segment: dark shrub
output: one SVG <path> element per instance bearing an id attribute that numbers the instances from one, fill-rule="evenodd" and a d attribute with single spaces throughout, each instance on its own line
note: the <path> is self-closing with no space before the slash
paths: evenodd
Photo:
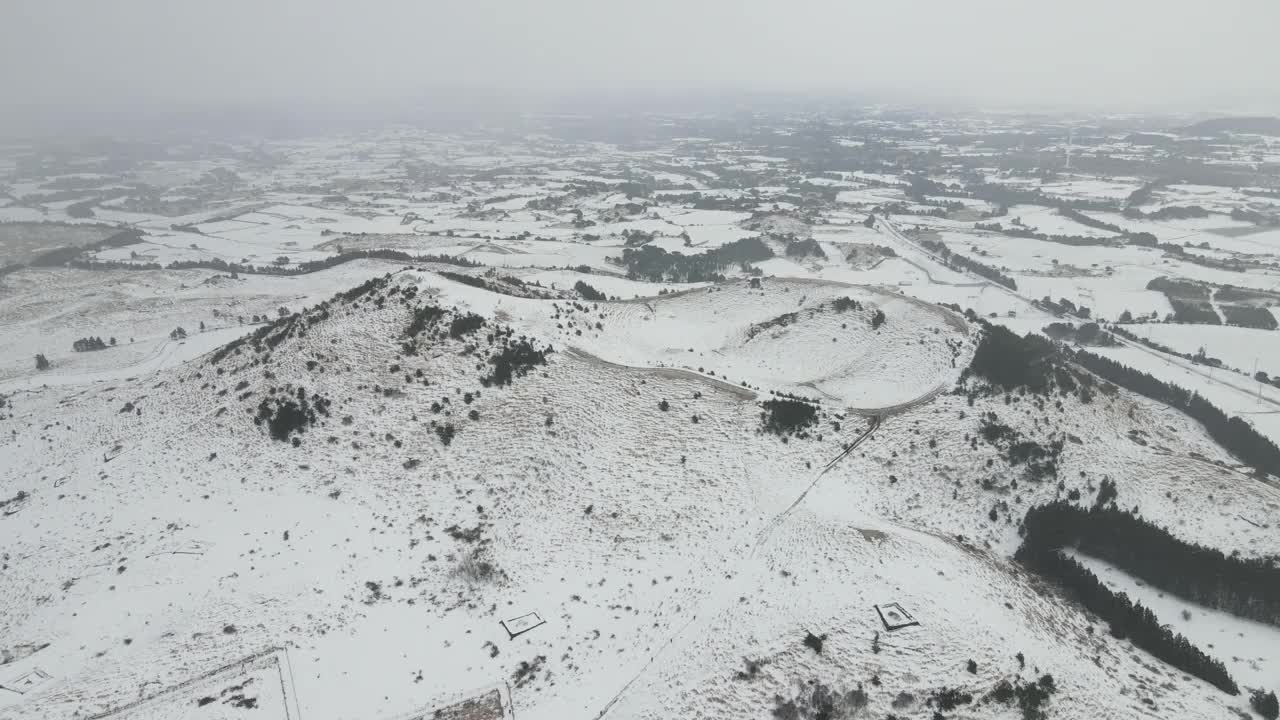
<path id="1" fill-rule="evenodd" d="M 585 282 L 580 280 L 575 283 L 574 289 L 586 300 L 596 302 L 605 301 L 608 299 L 606 295 Z"/>

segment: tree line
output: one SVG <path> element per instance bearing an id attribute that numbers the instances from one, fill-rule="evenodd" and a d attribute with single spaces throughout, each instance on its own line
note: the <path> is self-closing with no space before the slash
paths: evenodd
<path id="1" fill-rule="evenodd" d="M 944 243 L 925 239 L 919 242 L 934 253 L 942 256 L 949 263 L 1016 291 L 1018 286 L 1014 280 L 997 269 L 974 260 L 960 254 L 952 252 Z"/>
<path id="2" fill-rule="evenodd" d="M 78 339 L 73 342 L 73 350 L 77 352 L 85 352 L 90 351 L 103 350 L 108 348 L 108 343 L 99 337 L 88 337 Z M 110 338 L 110 345 L 114 346 L 116 342 L 115 338 Z"/>
<path id="3" fill-rule="evenodd" d="M 1143 372 L 1078 348 L 1070 356 L 1074 362 L 1101 377 L 1124 388 L 1182 411 L 1203 425 L 1211 438 L 1242 461 L 1260 471 L 1280 476 L 1280 449 L 1269 439 L 1258 432 L 1247 421 L 1235 416 L 1230 416 L 1197 393 L 1163 381 Z"/>
<path id="4" fill-rule="evenodd" d="M 1154 613 L 1140 603 L 1134 603 L 1125 593 L 1112 591 L 1091 572 L 1075 560 L 1062 553 L 1051 537 L 1038 533 L 1035 514 L 1040 508 L 1032 508 L 1024 522 L 1027 532 L 1023 543 L 1015 555 L 1015 560 L 1031 570 L 1055 582 L 1077 599 L 1084 607 L 1109 623 L 1112 636 L 1121 639 L 1126 638 L 1155 657 L 1183 671 L 1200 678 L 1231 695 L 1239 695 L 1239 688 L 1221 662 L 1207 655 L 1184 637 L 1161 625 Z"/>
<path id="5" fill-rule="evenodd" d="M 299 263 L 292 267 L 273 265 L 254 265 L 246 263 L 231 263 L 218 258 L 182 261 L 176 261 L 164 266 L 157 263 L 147 263 L 69 259 L 57 264 L 67 264 L 75 268 L 92 270 L 113 269 L 140 270 L 171 270 L 206 269 L 235 274 L 251 274 L 287 276 L 307 274 L 331 268 L 354 260 L 367 259 L 389 260 L 410 263 L 438 263 L 477 268 L 480 264 L 461 257 L 442 255 L 416 255 L 392 249 L 372 249 L 346 252 L 326 258 Z"/>
<path id="6" fill-rule="evenodd" d="M 1103 560 L 1160 589 L 1200 605 L 1280 627 L 1280 569 L 1268 560 L 1243 558 L 1225 554 L 1218 549 L 1185 542 L 1159 527 L 1130 512 L 1102 504 L 1086 509 L 1062 501 L 1032 509 L 1024 522 L 1029 537 L 1034 532 L 1038 543 L 1059 548 L 1073 546 L 1089 556 Z"/>

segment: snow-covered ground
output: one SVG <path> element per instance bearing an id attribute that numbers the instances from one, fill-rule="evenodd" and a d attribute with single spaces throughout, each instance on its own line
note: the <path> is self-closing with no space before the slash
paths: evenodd
<path id="1" fill-rule="evenodd" d="M 127 265 L 217 260 L 286 269 L 360 250 L 455 256 L 460 264 L 359 259 L 307 274 L 42 267 L 0 273 L 0 719 L 416 720 L 472 700 L 475 718 L 787 718 L 786 700 L 812 697 L 817 683 L 866 700 L 850 717 L 936 718 L 931 695 L 955 687 L 979 699 L 945 717 L 1018 718 L 1018 708 L 981 701 L 1001 680 L 1055 678 L 1049 718 L 1218 718 L 1246 713 L 1247 697 L 1229 697 L 1108 635 L 1105 624 L 1013 563 L 1021 519 L 1032 506 L 1068 496 L 1090 503 L 1103 479 L 1179 538 L 1256 558 L 1280 554 L 1280 488 L 1253 476 L 1186 415 L 1122 390 L 1092 400 L 954 392 L 982 331 L 939 303 L 972 310 L 1022 334 L 1058 320 L 1029 301 L 1066 298 L 1104 319 L 1171 311 L 1165 295 L 1145 288 L 1160 275 L 1272 290 L 1279 284 L 1277 231 L 1223 214 L 1271 202 L 1226 186 L 1168 185 L 1142 210 L 1199 203 L 1219 214 L 1183 221 L 1127 220 L 1118 211 L 1142 179 L 999 171 L 1000 149 L 969 140 L 951 147 L 952 120 L 879 117 L 842 126 L 821 172 L 787 126 L 727 138 L 672 134 L 615 143 L 555 135 L 394 129 L 352 137 L 280 140 L 137 163 L 128 180 L 153 184 L 162 192 L 109 199 L 78 220 L 52 184 L 90 182 L 93 171 L 18 177 L 19 162 L 0 159 L 0 221 L 92 222 L 142 231 L 139 243 L 94 251 L 90 259 Z M 909 213 L 933 212 L 883 152 L 947 158 L 930 176 L 959 188 L 974 179 L 1114 205 L 1091 216 L 1221 259 L 1248 260 L 1247 273 L 1206 267 L 1157 249 L 1122 244 L 1079 247 L 976 231 L 967 216 L 867 215 L 893 202 Z M 1273 630 L 1153 593 L 1114 570 L 1083 559 L 1227 665 L 1242 685 L 1280 688 Z M 1280 391 L 1237 374 L 1126 346 L 1096 351 L 1197 392 L 1280 442 Z M 643 242 L 668 253 L 711 254 L 741 238 L 760 238 L 776 255 L 714 266 L 722 282 L 667 283 L 629 278 L 622 251 Z M 1265 372 L 1276 333 L 1223 327 L 1127 326 L 1161 343 Z M 1036 481 L 979 436 L 983 419 L 1005 423 L 1029 441 L 1063 444 L 1055 476 Z M 787 393 L 821 401 L 805 437 L 768 433 L 766 403 Z M 547 349 L 546 361 L 505 385 L 482 382 L 507 337 Z M 259 424 L 281 401 L 330 403 L 293 445 Z M 1112 237 L 1042 205 L 1008 209 L 1041 233 Z M 917 241 L 928 238 L 1013 276 L 1017 292 L 947 265 Z M 919 623 L 889 631 L 876 608 L 896 602 Z M 414 312 L 433 304 L 445 314 L 416 339 L 407 332 Z M 813 238 L 822 254 L 786 255 L 789 238 Z M 74 352 L 82 336 L 117 340 L 104 351 Z M 957 136 L 1019 125 L 990 116 Z M 574 287 L 581 281 L 612 299 L 587 302 Z M 995 204 L 960 196 L 940 199 L 985 211 Z M 356 301 L 337 294 L 385 277 Z"/>

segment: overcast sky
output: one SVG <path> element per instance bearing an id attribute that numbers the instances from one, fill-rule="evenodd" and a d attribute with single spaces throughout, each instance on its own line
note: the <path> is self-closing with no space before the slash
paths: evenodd
<path id="1" fill-rule="evenodd" d="M 1183 110 L 1280 110 L 1280 0 L 649 0 L 622 2 L 606 0 L 4 0 L 0 9 L 0 92 L 15 105 L 83 103 L 100 104 L 406 99 L 443 87 L 497 91 L 661 94 L 687 90 L 849 93 L 924 103 L 964 101 L 1011 106 L 1171 107 Z"/>

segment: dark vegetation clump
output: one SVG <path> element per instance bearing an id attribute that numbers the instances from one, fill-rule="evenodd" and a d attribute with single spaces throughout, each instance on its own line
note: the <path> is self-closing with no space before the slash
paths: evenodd
<path id="1" fill-rule="evenodd" d="M 973 702 L 973 698 L 971 694 L 958 689 L 944 687 L 932 693 L 927 702 L 928 706 L 935 707 L 942 711 L 950 711 L 961 705 L 966 705 Z"/>
<path id="2" fill-rule="evenodd" d="M 1052 382 L 1052 371 L 1057 354 L 1052 342 L 1031 333 L 1021 338 L 1003 326 L 986 323 L 982 335 L 970 366 L 962 374 L 962 380 L 970 375 L 975 375 L 1006 392 L 1022 388 L 1038 394 L 1047 392 Z"/>
<path id="3" fill-rule="evenodd" d="M 734 678 L 740 681 L 750 681 L 756 679 L 759 675 L 763 667 L 768 662 L 764 660 L 753 660 L 749 658 L 744 658 L 745 669 L 736 673 Z"/>
<path id="4" fill-rule="evenodd" d="M 785 254 L 789 257 L 801 258 L 806 257 L 814 257 L 822 259 L 827 259 L 827 255 L 818 242 L 812 238 L 793 241 L 788 243 L 785 250 Z"/>
<path id="5" fill-rule="evenodd" d="M 803 641 L 805 646 L 811 649 L 818 654 L 822 653 L 824 643 L 827 636 L 825 634 L 821 635 L 816 635 L 811 632 L 807 632 L 806 636 Z"/>
<path id="6" fill-rule="evenodd" d="M 456 339 L 471 333 L 484 326 L 485 320 L 482 316 L 472 313 L 466 313 L 468 314 L 456 316 L 450 323 L 449 336 Z"/>
<path id="7" fill-rule="evenodd" d="M 521 688 L 536 679 L 537 674 L 541 669 L 547 658 L 542 655 L 537 655 L 533 661 L 521 661 L 518 667 L 513 673 L 513 685 L 517 688 Z"/>
<path id="8" fill-rule="evenodd" d="M 511 340 L 507 338 L 502 349 L 490 357 L 489 364 L 493 366 L 491 373 L 481 378 L 482 385 L 486 387 L 510 385 L 514 378 L 524 376 L 533 367 L 546 364 L 546 356 L 550 350 L 538 350 L 526 339 Z"/>
<path id="9" fill-rule="evenodd" d="M 795 322 L 799 319 L 799 314 L 794 312 L 783 314 L 762 322 L 753 324 L 746 331 L 747 339 L 749 340 L 766 330 L 775 327 L 785 327 Z"/>
<path id="10" fill-rule="evenodd" d="M 435 431 L 444 446 L 449 446 L 456 434 L 456 428 L 451 424 L 436 425 Z"/>
<path id="11" fill-rule="evenodd" d="M 881 309 L 877 309 L 872 316 L 870 322 L 872 329 L 875 330 L 879 328 L 886 320 L 886 315 Z"/>
<path id="12" fill-rule="evenodd" d="M 840 314 L 851 310 L 856 311 L 862 309 L 862 305 L 856 300 L 848 297 L 841 297 L 835 299 L 832 303 L 833 309 Z"/>
<path id="13" fill-rule="evenodd" d="M 410 323 L 406 330 L 406 336 L 411 338 L 415 337 L 431 326 L 432 326 L 444 316 L 445 312 L 442 308 L 434 305 L 425 305 L 415 309 Z"/>
<path id="14" fill-rule="evenodd" d="M 775 706 L 771 715 L 778 720 L 835 720 L 839 718 L 847 718 L 860 717 L 869 704 L 870 698 L 860 685 L 855 689 L 844 692 L 834 689 L 820 682 L 815 682 L 801 687 L 794 698 L 788 699 L 780 695 L 775 695 Z"/>
<path id="15" fill-rule="evenodd" d="M 808 437 L 807 429 L 817 423 L 817 409 L 815 405 L 800 400 L 784 399 L 772 399 L 761 403 L 764 409 L 761 415 L 762 423 L 766 431 L 782 436 L 793 435 L 802 438 Z"/>
<path id="16" fill-rule="evenodd" d="M 1280 715 L 1280 704 L 1274 691 L 1264 692 L 1261 688 L 1252 692 L 1250 704 L 1254 711 L 1267 720 L 1276 720 Z"/>
<path id="17" fill-rule="evenodd" d="M 1221 305 L 1223 312 L 1226 316 L 1226 324 L 1265 330 L 1276 330 L 1280 325 L 1273 314 L 1268 308 L 1243 305 Z"/>
<path id="18" fill-rule="evenodd" d="M 612 260 L 626 268 L 628 279 L 642 279 L 654 282 L 691 282 L 720 281 L 724 279 L 723 270 L 731 266 L 763 261 L 775 257 L 773 252 L 760 238 L 752 237 L 738 240 L 700 254 L 690 255 L 669 251 L 653 245 L 645 245 L 639 248 L 624 248 L 621 258 Z"/>
<path id="19" fill-rule="evenodd" d="M 1045 720 L 1048 716 L 1044 708 L 1051 696 L 1057 692 L 1055 681 L 1051 674 L 1044 674 L 1037 681 L 1027 682 L 1017 679 L 1012 683 L 1007 680 L 1001 680 L 987 697 L 995 702 L 1005 705 L 1017 704 L 1022 714 L 1023 720 Z"/>
<path id="20" fill-rule="evenodd" d="M 1038 481 L 1051 476 L 1056 477 L 1058 460 L 1064 448 L 1064 442 L 1062 437 L 1049 442 L 1047 447 L 1036 442 L 1024 439 L 1018 431 L 1007 425 L 1000 423 L 994 412 L 989 412 L 982 416 L 978 434 L 983 440 L 1004 452 L 1005 458 L 1011 466 L 1025 466 L 1027 475 L 1031 480 Z"/>
<path id="21" fill-rule="evenodd" d="M 73 350 L 76 352 L 86 352 L 91 351 L 104 350 L 108 348 L 108 344 L 99 337 L 88 337 L 78 339 L 73 342 Z"/>
<path id="22" fill-rule="evenodd" d="M 1109 560 L 1139 577 L 1159 575 L 1158 588 L 1178 581 L 1172 578 L 1173 570 L 1190 578 L 1179 585 L 1197 590 L 1217 586 L 1237 598 L 1259 586 L 1237 588 L 1200 573 L 1207 569 L 1235 569 L 1234 562 L 1250 569 L 1251 563 L 1211 555 L 1214 551 L 1188 546 L 1126 513 L 1112 509 L 1083 510 L 1062 501 L 1031 509 L 1024 520 L 1025 539 L 1014 557 L 1020 564 L 1060 585 L 1089 610 L 1111 624 L 1111 635 L 1128 639 L 1157 658 L 1234 696 L 1240 692 L 1222 662 L 1205 654 L 1184 637 L 1163 626 L 1151 610 L 1133 601 L 1124 593 L 1116 593 L 1073 558 L 1062 553 L 1060 548 L 1077 542 L 1083 552 Z M 1128 565 L 1136 560 L 1148 560 L 1159 547 L 1172 552 L 1157 555 L 1156 568 L 1142 568 Z M 1205 564 L 1192 570 L 1183 565 L 1183 560 L 1200 561 Z M 1270 588 L 1275 588 L 1274 570 L 1270 569 Z"/>
<path id="23" fill-rule="evenodd" d="M 316 395 L 309 397 L 304 388 L 298 388 L 294 395 L 272 396 L 261 401 L 253 422 L 260 426 L 265 423 L 273 440 L 288 442 L 291 436 L 305 431 L 307 427 L 316 424 L 320 416 L 328 417 L 330 401 L 322 396 Z"/>
<path id="24" fill-rule="evenodd" d="M 599 302 L 608 300 L 606 295 L 584 281 L 579 280 L 575 283 L 574 288 L 582 298 L 588 301 Z"/>

